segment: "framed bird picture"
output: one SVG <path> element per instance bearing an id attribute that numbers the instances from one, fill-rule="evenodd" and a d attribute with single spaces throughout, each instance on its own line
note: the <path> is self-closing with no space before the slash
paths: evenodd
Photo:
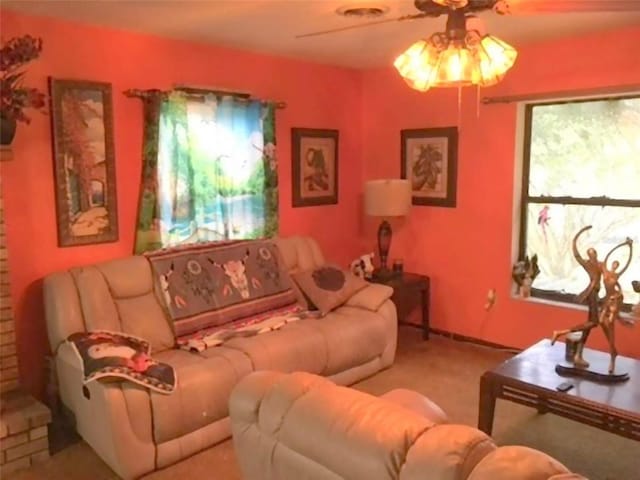
<path id="1" fill-rule="evenodd" d="M 338 130 L 324 129 L 292 128 L 292 201 L 293 207 L 299 207 L 338 204 L 338 146 L 339 134 Z"/>
<path id="2" fill-rule="evenodd" d="M 456 207 L 457 161 L 458 135 L 457 127 L 446 127 L 444 128 L 414 129 L 401 130 L 401 177 L 410 180 L 412 191 L 412 205 L 428 205 L 446 207 Z"/>

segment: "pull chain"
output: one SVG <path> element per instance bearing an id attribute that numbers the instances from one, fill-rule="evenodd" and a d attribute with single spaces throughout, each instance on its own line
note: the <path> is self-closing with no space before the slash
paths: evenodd
<path id="1" fill-rule="evenodd" d="M 458 116 L 458 122 L 457 120 L 458 126 L 459 128 L 461 124 L 461 111 L 462 91 L 462 87 L 460 86 L 458 86 L 458 108 L 457 112 Z"/>

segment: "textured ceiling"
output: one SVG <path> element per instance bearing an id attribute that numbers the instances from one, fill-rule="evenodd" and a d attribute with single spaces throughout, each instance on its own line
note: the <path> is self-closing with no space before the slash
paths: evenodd
<path id="1" fill-rule="evenodd" d="M 292 57 L 311 59 L 323 63 L 361 68 L 389 65 L 397 55 L 416 40 L 428 36 L 431 32 L 444 30 L 444 17 L 391 23 L 310 38 L 296 39 L 295 35 L 360 23 L 368 20 L 341 17 L 335 14 L 335 10 L 348 4 L 373 2 L 353 1 L 316 0 L 154 1 L 112 1 L 2 0 L 1 7 L 26 13 L 53 17 L 182 39 L 191 40 Z M 640 24 L 640 11 L 616 13 L 576 13 L 503 17 L 490 12 L 481 13 L 487 31 L 516 46 L 531 42 Z M 385 5 L 389 9 L 384 19 L 417 12 L 411 0 L 389 0 L 375 3 Z"/>

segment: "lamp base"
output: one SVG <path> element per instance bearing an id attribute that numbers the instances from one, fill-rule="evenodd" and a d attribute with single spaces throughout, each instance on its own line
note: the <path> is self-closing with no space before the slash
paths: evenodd
<path id="1" fill-rule="evenodd" d="M 379 253 L 380 265 L 380 270 L 388 270 L 387 262 L 392 236 L 392 231 L 391 226 L 387 220 L 383 220 L 380 225 L 378 229 L 378 234 L 377 236 Z"/>

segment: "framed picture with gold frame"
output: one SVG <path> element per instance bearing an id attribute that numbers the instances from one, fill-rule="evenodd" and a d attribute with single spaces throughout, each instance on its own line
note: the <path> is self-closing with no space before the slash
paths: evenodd
<path id="1" fill-rule="evenodd" d="M 338 130 L 326 129 L 292 128 L 292 203 L 294 207 L 299 207 L 338 204 L 338 148 L 339 134 Z"/>
<path id="2" fill-rule="evenodd" d="M 117 199 L 113 129 L 112 84 L 100 82 L 49 78 L 55 183 L 56 211 L 59 246 L 73 246 L 118 241 Z"/>
<path id="3" fill-rule="evenodd" d="M 413 129 L 401 130 L 401 177 L 410 180 L 412 191 L 412 205 L 429 205 L 445 207 L 456 207 L 456 199 L 458 131 L 456 127 L 447 127 L 443 128 Z"/>

